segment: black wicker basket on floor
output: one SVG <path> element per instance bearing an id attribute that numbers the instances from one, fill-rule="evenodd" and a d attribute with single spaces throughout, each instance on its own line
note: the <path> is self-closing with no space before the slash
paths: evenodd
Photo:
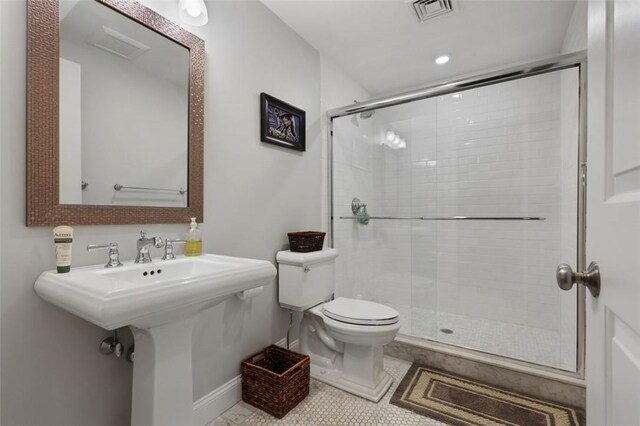
<path id="1" fill-rule="evenodd" d="M 306 231 L 301 232 L 296 232 L 288 233 L 291 252 L 309 252 L 322 250 L 322 249 L 326 232 Z"/>
<path id="2" fill-rule="evenodd" d="M 282 418 L 309 394 L 310 372 L 310 357 L 275 345 L 272 345 L 243 361 L 241 366 L 242 378 L 242 400 L 278 418 Z"/>

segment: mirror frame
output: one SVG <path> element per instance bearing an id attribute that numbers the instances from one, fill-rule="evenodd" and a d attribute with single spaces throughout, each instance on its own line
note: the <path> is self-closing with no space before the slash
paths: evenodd
<path id="1" fill-rule="evenodd" d="M 27 0 L 27 195 L 26 226 L 130 224 L 175 223 L 188 223 L 189 217 L 197 217 L 199 222 L 203 222 L 204 120 L 204 88 L 205 46 L 203 40 L 152 10 L 132 0 L 94 0 L 189 49 L 190 68 L 188 126 L 188 184 L 187 207 L 162 207 L 59 204 L 59 0 Z"/>

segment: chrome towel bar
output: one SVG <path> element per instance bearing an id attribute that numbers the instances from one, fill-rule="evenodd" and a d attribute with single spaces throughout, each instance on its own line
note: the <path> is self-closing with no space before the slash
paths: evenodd
<path id="1" fill-rule="evenodd" d="M 419 220 L 432 220 L 436 221 L 455 220 L 521 220 L 531 220 L 542 221 L 547 219 L 544 217 L 530 217 L 526 216 L 520 217 L 474 217 L 462 216 L 440 217 L 433 217 L 411 216 L 370 216 L 370 219 L 382 219 Z M 354 220 L 357 218 L 353 216 L 340 216 L 339 219 L 345 219 Z"/>
<path id="2" fill-rule="evenodd" d="M 153 191 L 168 192 L 177 192 L 181 194 L 183 194 L 187 193 L 187 190 L 183 188 L 176 189 L 154 188 L 142 187 L 124 186 L 119 184 L 115 184 L 114 187 L 115 191 L 128 190 Z"/>

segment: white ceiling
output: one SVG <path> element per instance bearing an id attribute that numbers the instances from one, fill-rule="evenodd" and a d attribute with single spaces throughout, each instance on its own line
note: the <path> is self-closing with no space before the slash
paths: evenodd
<path id="1" fill-rule="evenodd" d="M 333 61 L 374 96 L 398 91 L 431 82 L 560 53 L 564 37 L 576 0 L 452 0 L 453 12 L 419 23 L 410 3 L 404 0 L 262 0 L 262 2 L 314 47 Z M 444 53 L 452 57 L 448 64 L 439 66 L 434 63 L 435 57 Z M 288 52 L 280 52 L 284 61 Z"/>

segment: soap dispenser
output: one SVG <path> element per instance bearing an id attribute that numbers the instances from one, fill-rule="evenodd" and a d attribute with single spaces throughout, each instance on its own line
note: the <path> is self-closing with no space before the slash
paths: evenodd
<path id="1" fill-rule="evenodd" d="M 184 247 L 184 252 L 185 256 L 198 256 L 202 254 L 202 235 L 197 223 L 196 222 L 196 218 L 192 217 L 189 231 L 187 232 L 186 241 Z"/>

